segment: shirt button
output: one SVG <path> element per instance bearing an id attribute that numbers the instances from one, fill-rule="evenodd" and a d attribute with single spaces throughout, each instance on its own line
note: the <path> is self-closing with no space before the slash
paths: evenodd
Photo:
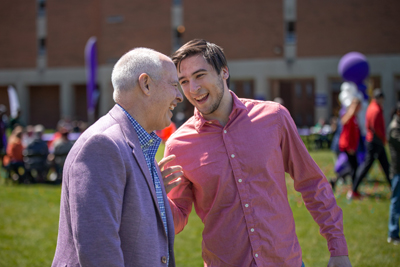
<path id="1" fill-rule="evenodd" d="M 231 154 L 231 157 L 234 158 L 236 156 L 233 154 Z"/>
<path id="2" fill-rule="evenodd" d="M 167 258 L 164 256 L 161 257 L 161 262 L 165 264 L 166 262 L 167 264 Z"/>
<path id="3" fill-rule="evenodd" d="M 254 232 L 254 228 L 251 228 L 251 232 Z"/>
<path id="4" fill-rule="evenodd" d="M 238 182 L 241 183 L 242 181 L 242 179 L 239 179 Z"/>
<path id="5" fill-rule="evenodd" d="M 246 209 L 248 207 L 250 206 L 247 204 L 245 204 Z"/>
<path id="6" fill-rule="evenodd" d="M 225 135 L 227 132 L 225 129 L 224 131 Z"/>
<path id="7" fill-rule="evenodd" d="M 255 254 L 255 257 L 258 257 L 258 254 Z"/>

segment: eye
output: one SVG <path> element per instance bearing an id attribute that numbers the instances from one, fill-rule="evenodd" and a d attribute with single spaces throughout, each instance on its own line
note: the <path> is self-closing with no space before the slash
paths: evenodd
<path id="1" fill-rule="evenodd" d="M 188 81 L 184 80 L 179 83 L 182 85 L 183 85 L 187 83 L 187 82 Z"/>
<path id="2" fill-rule="evenodd" d="M 206 74 L 201 73 L 202 74 L 198 74 L 196 77 L 196 78 L 200 78 Z"/>

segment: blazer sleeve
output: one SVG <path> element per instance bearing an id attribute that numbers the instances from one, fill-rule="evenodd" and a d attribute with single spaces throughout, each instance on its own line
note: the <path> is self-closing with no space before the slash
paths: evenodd
<path id="1" fill-rule="evenodd" d="M 118 146 L 112 139 L 104 135 L 100 134 L 92 137 L 85 142 L 68 170 L 69 180 L 69 201 L 71 213 L 71 228 L 75 245 L 81 266 L 124 266 L 124 260 L 119 233 L 126 177 L 124 163 Z"/>

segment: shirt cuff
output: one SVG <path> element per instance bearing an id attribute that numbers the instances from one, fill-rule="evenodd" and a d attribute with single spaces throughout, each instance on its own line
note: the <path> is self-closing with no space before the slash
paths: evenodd
<path id="1" fill-rule="evenodd" d="M 347 243 L 345 238 L 335 238 L 337 239 L 333 239 L 328 242 L 328 248 L 331 254 L 331 257 L 340 256 L 348 256 L 348 252 Z"/>

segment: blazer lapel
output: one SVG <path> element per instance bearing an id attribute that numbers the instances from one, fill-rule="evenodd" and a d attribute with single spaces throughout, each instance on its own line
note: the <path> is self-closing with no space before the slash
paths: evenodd
<path id="1" fill-rule="evenodd" d="M 152 177 L 143 154 L 137 134 L 132 124 L 129 120 L 126 115 L 119 106 L 115 105 L 110 111 L 110 115 L 118 122 L 121 127 L 126 139 L 126 141 L 132 149 L 132 153 L 138 163 L 139 166 L 148 185 L 155 205 L 161 219 L 161 214 Z"/>
<path id="2" fill-rule="evenodd" d="M 139 141 L 135 142 L 132 142 L 128 141 L 128 144 L 133 148 L 132 153 L 134 157 L 135 157 L 142 172 L 150 189 L 154 202 L 155 202 L 159 212 L 160 212 L 158 205 L 158 203 L 155 189 L 152 177 L 150 171 L 148 167 L 139 143 Z"/>

